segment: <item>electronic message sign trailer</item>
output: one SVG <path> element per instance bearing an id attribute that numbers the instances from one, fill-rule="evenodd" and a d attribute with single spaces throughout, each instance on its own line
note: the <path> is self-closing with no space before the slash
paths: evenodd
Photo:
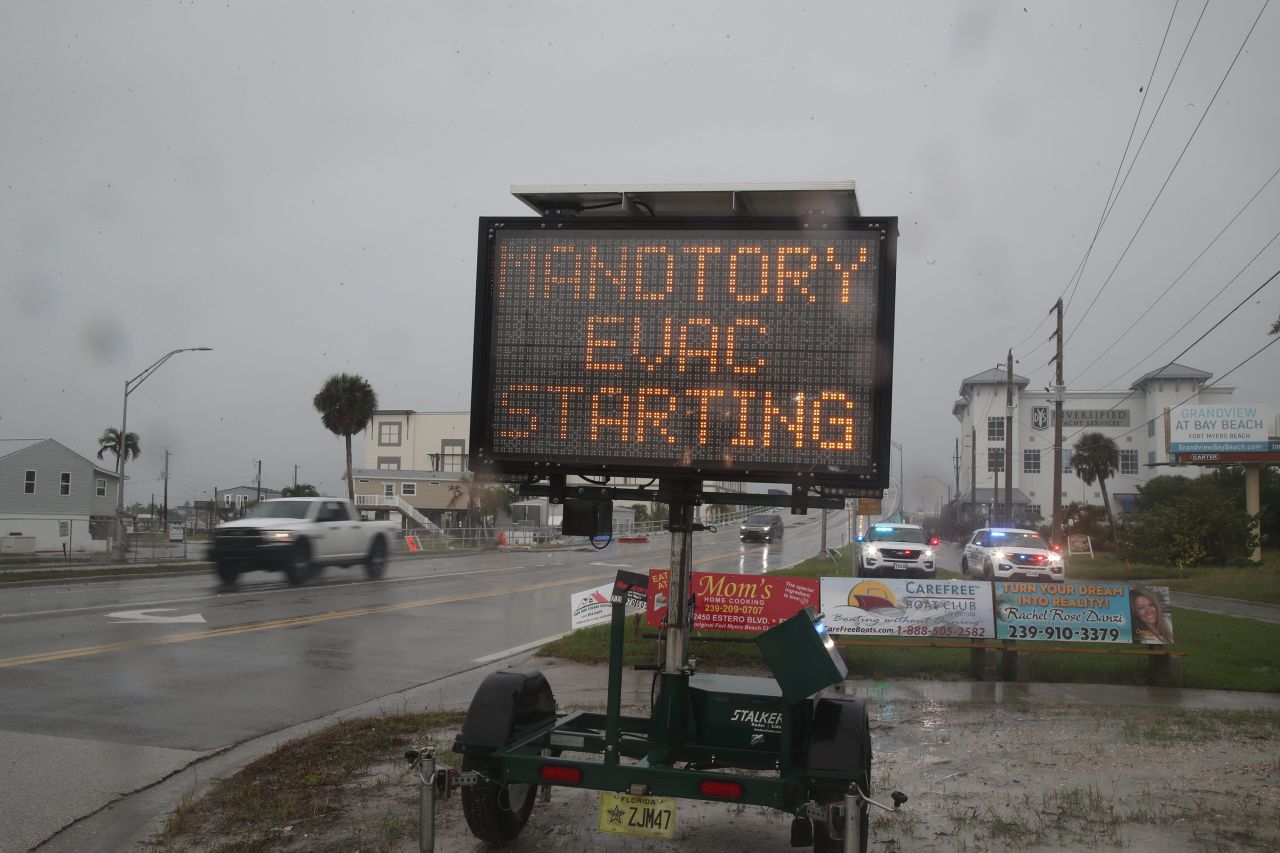
<path id="1" fill-rule="evenodd" d="M 540 673 L 495 673 L 481 684 L 453 749 L 465 757 L 461 775 L 445 772 L 445 789 L 461 783 L 466 822 L 479 838 L 496 844 L 514 839 L 529 817 L 536 785 L 556 784 L 598 789 L 621 812 L 641 804 L 655 819 L 636 831 L 662 831 L 678 797 L 770 806 L 792 814 L 792 844 L 828 851 L 866 850 L 871 756 L 867 710 L 858 699 L 814 695 L 845 677 L 844 663 L 811 607 L 757 637 L 774 679 L 699 675 L 690 656 L 692 549 L 696 505 L 717 502 L 840 508 L 848 497 L 881 497 L 888 478 L 897 219 L 860 217 L 852 184 L 802 188 L 569 190 L 525 193 L 542 217 L 480 219 L 471 441 L 473 471 L 565 504 L 564 533 L 608 534 L 608 503 L 618 497 L 668 502 L 672 541 L 666 619 L 654 668 L 658 689 L 650 718 L 620 715 L 625 601 L 644 595 L 648 577 L 620 571 L 613 593 L 607 712 L 557 715 L 551 689 Z M 703 492 L 707 480 L 791 485 L 791 495 Z M 609 484 L 618 477 L 654 478 L 657 489 Z"/>

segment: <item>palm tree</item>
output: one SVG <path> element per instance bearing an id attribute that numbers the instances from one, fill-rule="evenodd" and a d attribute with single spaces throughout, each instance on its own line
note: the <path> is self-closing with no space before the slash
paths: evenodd
<path id="1" fill-rule="evenodd" d="M 315 486 L 307 483 L 300 483 L 296 485 L 282 487 L 280 494 L 281 497 L 320 497 L 319 493 Z"/>
<path id="2" fill-rule="evenodd" d="M 346 454 L 346 477 L 348 484 L 349 497 L 354 503 L 354 482 L 352 478 L 352 436 L 360 432 L 371 421 L 378 404 L 376 393 L 368 381 L 358 375 L 342 373 L 330 376 L 313 399 L 314 406 L 321 413 L 323 425 L 332 432 L 345 438 Z"/>
<path id="3" fill-rule="evenodd" d="M 98 439 L 99 449 L 96 455 L 99 460 L 103 459 L 105 454 L 109 452 L 117 459 L 116 470 L 119 471 L 119 460 L 121 443 L 119 430 L 113 427 L 108 427 Z M 125 433 L 124 452 L 127 459 L 136 460 L 140 454 L 140 440 L 138 434 L 131 432 Z"/>
<path id="4" fill-rule="evenodd" d="M 1114 475 L 1119 467 L 1119 450 L 1114 440 L 1097 431 L 1084 434 L 1073 446 L 1071 461 L 1071 466 L 1086 485 L 1092 485 L 1095 480 L 1099 483 L 1111 531 L 1112 540 L 1115 540 L 1115 524 L 1105 480 Z"/>

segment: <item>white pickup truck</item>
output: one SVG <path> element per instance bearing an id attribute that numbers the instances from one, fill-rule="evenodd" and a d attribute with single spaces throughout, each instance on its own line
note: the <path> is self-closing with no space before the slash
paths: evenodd
<path id="1" fill-rule="evenodd" d="M 397 525 L 389 521 L 363 521 L 348 500 L 325 497 L 271 499 L 259 502 L 243 518 L 217 525 L 212 534 L 211 555 L 219 577 L 225 584 L 234 584 L 242 572 L 252 570 L 283 571 L 291 584 L 302 584 L 325 565 L 351 566 L 363 563 L 370 578 L 383 576 Z"/>

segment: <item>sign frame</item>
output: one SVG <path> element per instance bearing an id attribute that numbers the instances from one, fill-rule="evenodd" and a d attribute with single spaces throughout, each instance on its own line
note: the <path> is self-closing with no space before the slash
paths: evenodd
<path id="1" fill-rule="evenodd" d="M 897 217 L 620 217 L 579 218 L 483 217 L 479 219 L 474 347 L 470 431 L 470 468 L 493 479 L 529 483 L 553 475 L 607 477 L 647 477 L 699 481 L 709 480 L 789 484 L 795 487 L 874 490 L 888 487 L 889 473 L 897 235 Z M 581 456 L 547 458 L 546 453 L 494 452 L 497 344 L 495 339 L 497 236 L 500 231 L 515 229 L 551 232 L 561 230 L 610 232 L 683 231 L 693 236 L 701 232 L 795 231 L 804 236 L 846 232 L 879 235 L 879 272 L 875 281 L 876 315 L 871 321 L 874 328 L 869 454 L 867 465 L 826 465 L 815 463 L 741 462 L 720 463 L 706 458 L 686 464 L 642 457 Z"/>

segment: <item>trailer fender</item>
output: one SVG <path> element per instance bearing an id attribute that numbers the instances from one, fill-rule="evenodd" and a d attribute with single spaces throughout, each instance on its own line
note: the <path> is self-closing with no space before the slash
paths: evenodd
<path id="1" fill-rule="evenodd" d="M 868 714 L 864 703 L 859 699 L 839 697 L 823 697 L 816 701 L 806 750 L 808 775 L 812 778 L 856 782 L 865 794 L 870 795 L 870 782 L 872 751 Z"/>
<path id="2" fill-rule="evenodd" d="M 554 722 L 556 709 L 555 699 L 549 683 L 539 670 L 529 671 L 501 671 L 492 673 L 483 680 L 473 697 L 454 747 L 455 751 L 463 753 L 487 752 L 504 747 L 530 732 Z"/>

